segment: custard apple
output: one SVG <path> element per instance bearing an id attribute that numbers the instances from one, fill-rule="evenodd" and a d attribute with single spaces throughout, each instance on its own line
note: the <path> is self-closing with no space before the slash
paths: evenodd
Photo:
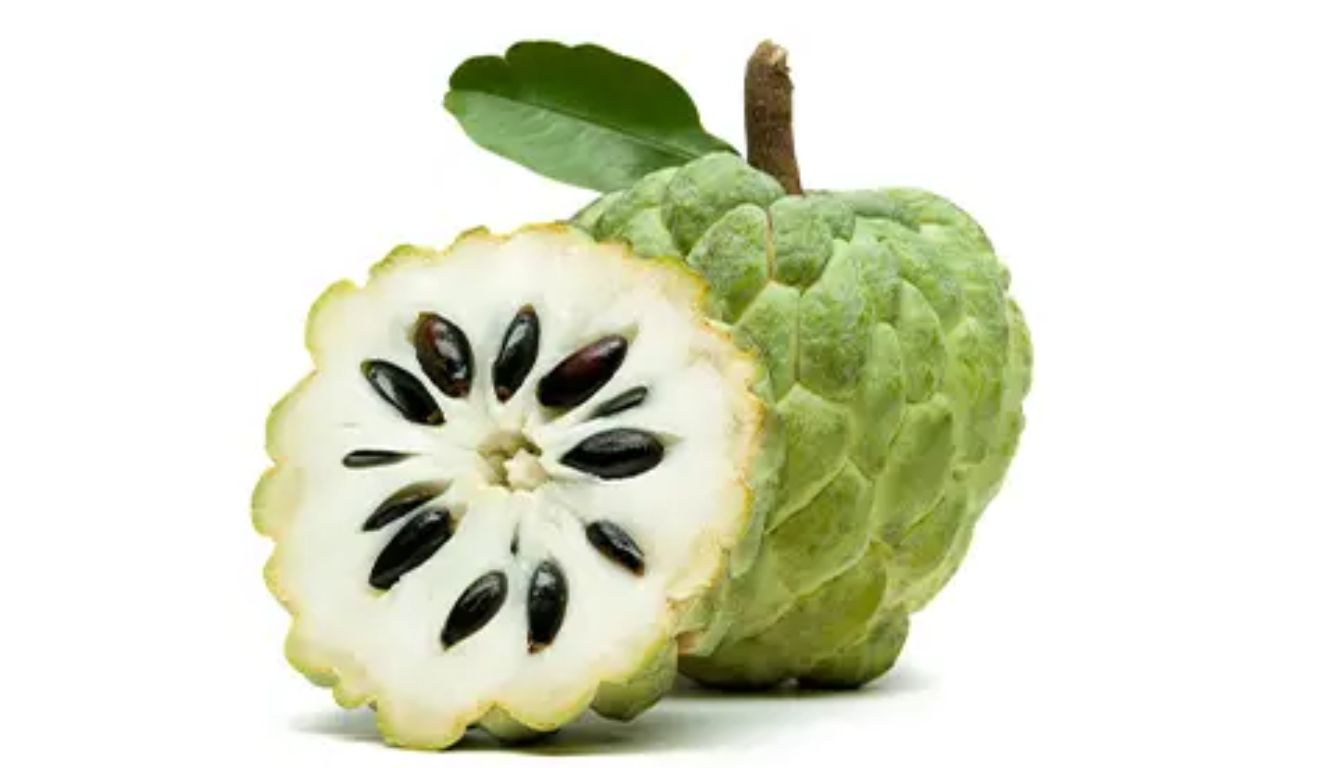
<path id="1" fill-rule="evenodd" d="M 1030 383 L 1032 349 L 1020 309 L 1008 294 L 1009 276 L 978 225 L 960 209 L 932 194 L 908 188 L 787 195 L 776 180 L 725 152 L 652 173 L 627 190 L 603 196 L 577 215 L 574 222 L 600 239 L 627 243 L 639 257 L 680 260 L 704 277 L 711 290 L 711 318 L 730 327 L 736 342 L 760 362 L 768 374 L 757 390 L 782 445 L 762 457 L 776 462 L 748 540 L 738 547 L 730 580 L 721 585 L 698 627 L 681 639 L 680 671 L 708 685 L 756 688 L 791 680 L 817 687 L 855 687 L 885 672 L 895 661 L 908 631 L 909 616 L 928 602 L 949 579 L 966 553 L 976 520 L 998 489 L 1023 427 L 1022 403 Z"/>
<path id="2" fill-rule="evenodd" d="M 558 179 L 606 192 L 566 223 L 530 227 L 505 237 L 472 230 L 447 249 L 400 247 L 373 268 L 366 284 L 336 283 L 312 307 L 306 339 L 315 368 L 271 413 L 266 444 L 272 463 L 253 495 L 253 524 L 276 544 L 265 570 L 267 585 L 293 617 L 285 648 L 292 665 L 347 707 L 370 705 L 388 742 L 418 748 L 445 748 L 475 725 L 507 741 L 549 734 L 589 708 L 611 718 L 633 718 L 669 690 L 678 671 L 715 688 L 855 687 L 886 672 L 900 653 L 913 615 L 948 581 L 967 551 L 975 523 L 999 487 L 1022 430 L 1033 350 L 1005 270 L 975 221 L 944 199 L 914 189 L 803 192 L 792 150 L 790 85 L 781 48 L 763 43 L 748 70 L 749 163 L 703 132 L 690 99 L 662 72 L 596 47 L 527 43 L 459 67 L 446 103 L 478 143 Z"/>
<path id="3" fill-rule="evenodd" d="M 631 718 L 654 701 L 675 676 L 675 639 L 685 632 L 754 519 L 765 462 L 764 406 L 755 394 L 762 370 L 708 314 L 704 284 L 681 264 L 633 258 L 623 245 L 599 245 L 578 230 L 556 225 L 526 229 L 508 238 L 471 231 L 447 250 L 401 247 L 373 268 L 366 286 L 338 282 L 313 305 L 306 338 L 316 369 L 271 413 L 266 444 L 273 463 L 254 492 L 254 524 L 277 544 L 265 570 L 267 585 L 293 616 L 286 648 L 290 663 L 346 706 L 375 705 L 380 729 L 391 743 L 420 748 L 448 747 L 473 723 L 508 740 L 550 732 L 591 706 L 606 717 Z"/>

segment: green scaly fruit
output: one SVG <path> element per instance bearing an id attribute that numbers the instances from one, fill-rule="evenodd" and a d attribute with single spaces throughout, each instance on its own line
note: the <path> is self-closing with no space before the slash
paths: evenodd
<path id="1" fill-rule="evenodd" d="M 624 241 L 641 257 L 682 259 L 709 283 L 713 318 L 732 327 L 736 341 L 760 360 L 769 377 L 756 393 L 767 404 L 780 447 L 761 460 L 780 462 L 776 485 L 751 537 L 736 551 L 731 577 L 682 643 L 681 671 L 704 684 L 733 688 L 766 687 L 792 679 L 811 687 L 859 686 L 891 668 L 906 637 L 909 615 L 925 605 L 949 579 L 966 553 L 975 523 L 998 489 L 1023 427 L 1022 403 L 1030 384 L 1032 349 L 1021 311 L 1008 294 L 1009 276 L 979 226 L 961 210 L 937 196 L 910 188 L 787 195 L 776 180 L 725 152 L 650 174 L 626 190 L 602 196 L 573 220 L 600 240 Z"/>

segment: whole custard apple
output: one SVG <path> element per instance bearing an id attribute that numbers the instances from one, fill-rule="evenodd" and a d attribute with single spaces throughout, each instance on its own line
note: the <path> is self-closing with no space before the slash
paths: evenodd
<path id="1" fill-rule="evenodd" d="M 975 522 L 999 488 L 1021 432 L 1033 352 L 1021 313 L 1008 294 L 1009 276 L 971 217 L 939 197 L 912 189 L 804 193 L 792 154 L 790 86 L 781 48 L 763 43 L 747 68 L 748 160 L 702 130 L 690 98 L 662 72 L 596 47 L 525 42 L 499 57 L 472 58 L 454 74 L 446 105 L 475 141 L 543 173 L 605 193 L 566 223 L 529 226 L 507 237 L 472 229 L 447 248 L 399 247 L 373 267 L 365 283 L 337 282 L 313 304 L 305 336 L 314 369 L 271 411 L 265 444 L 272 463 L 253 495 L 253 524 L 276 544 L 265 570 L 267 585 L 292 616 L 285 652 L 293 666 L 347 707 L 372 706 L 385 739 L 396 745 L 434 750 L 454 744 L 473 726 L 508 741 L 542 738 L 586 711 L 628 720 L 658 701 L 681 672 L 711 687 L 758 688 L 784 683 L 833 688 L 860 686 L 893 666 L 915 613 L 947 582 L 967 551 Z"/>
<path id="2" fill-rule="evenodd" d="M 732 577 L 721 583 L 703 622 L 682 640 L 681 671 L 701 682 L 726 687 L 762 687 L 793 679 L 808 686 L 853 687 L 882 674 L 893 664 L 907 635 L 909 615 L 927 603 L 949 579 L 967 551 L 975 523 L 999 487 L 1023 427 L 1022 403 L 1030 382 L 1032 348 L 1021 312 L 1008 294 L 1009 276 L 972 218 L 940 197 L 910 188 L 788 195 L 777 180 L 730 154 L 711 154 L 676 168 L 651 173 L 627 190 L 605 195 L 579 214 L 574 222 L 600 239 L 626 242 L 638 256 L 684 260 L 710 287 L 712 318 L 731 328 L 735 341 L 759 360 L 766 373 L 757 388 L 779 445 L 761 460 L 774 462 L 748 537 L 738 546 Z"/>

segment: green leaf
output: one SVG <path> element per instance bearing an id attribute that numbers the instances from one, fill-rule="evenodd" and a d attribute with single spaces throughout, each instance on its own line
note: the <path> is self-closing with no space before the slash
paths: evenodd
<path id="1" fill-rule="evenodd" d="M 643 176 L 658 169 L 683 164 L 704 154 L 733 150 L 729 144 L 703 131 L 697 110 L 686 91 L 667 75 L 647 64 L 590 44 L 571 47 L 552 42 L 521 42 L 511 47 L 503 57 L 491 56 L 468 59 L 453 73 L 444 103 L 475 143 L 550 178 L 601 192 L 628 187 Z"/>

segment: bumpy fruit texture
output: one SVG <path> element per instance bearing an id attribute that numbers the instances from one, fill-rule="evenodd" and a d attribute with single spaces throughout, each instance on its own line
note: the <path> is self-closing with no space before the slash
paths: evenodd
<path id="1" fill-rule="evenodd" d="M 765 687 L 792 679 L 812 687 L 860 686 L 891 668 L 905 639 L 911 614 L 926 604 L 950 578 L 967 551 L 975 523 L 999 487 L 1023 426 L 1022 403 L 1029 387 L 1032 351 L 1022 313 L 1008 295 L 1009 277 L 977 223 L 951 203 L 925 192 L 905 188 L 786 196 L 777 182 L 732 155 L 718 154 L 649 175 L 628 190 L 603 196 L 579 214 L 574 222 L 602 240 L 625 241 L 641 257 L 682 259 L 710 283 L 714 317 L 732 327 L 738 344 L 755 352 L 769 373 L 757 393 L 768 405 L 773 447 L 761 460 L 777 482 L 759 487 L 752 535 L 736 551 L 731 575 L 682 641 L 681 671 L 706 684 L 727 687 Z"/>

